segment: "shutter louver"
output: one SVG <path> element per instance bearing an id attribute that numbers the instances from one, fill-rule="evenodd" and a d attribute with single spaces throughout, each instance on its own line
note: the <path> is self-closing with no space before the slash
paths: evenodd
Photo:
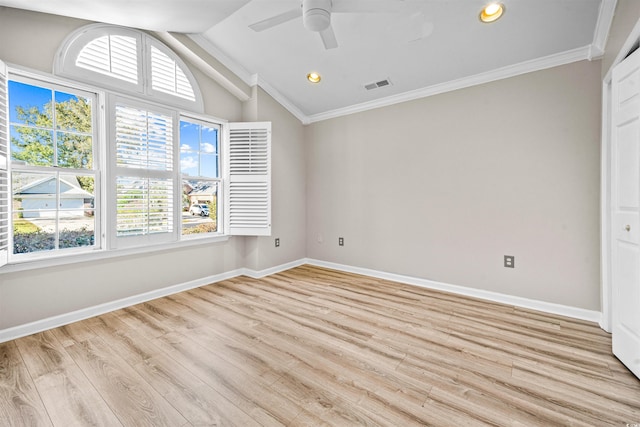
<path id="1" fill-rule="evenodd" d="M 261 123 L 229 123 L 229 142 L 227 152 L 227 173 L 228 177 L 226 207 L 226 220 L 228 233 L 232 235 L 244 235 L 263 236 L 271 234 L 271 180 L 270 161 L 271 139 L 271 122 Z"/>
<path id="2" fill-rule="evenodd" d="M 8 156 L 9 146 L 8 121 L 8 102 L 7 79 L 7 70 L 5 64 L 0 61 L 0 267 L 8 263 L 9 245 L 9 221 L 10 213 L 9 206 L 10 192 L 9 187 L 8 166 L 9 160 Z"/>
<path id="3" fill-rule="evenodd" d="M 133 37 L 111 35 L 97 38 L 88 43 L 80 52 L 76 60 L 76 66 L 121 80 L 137 84 L 138 76 L 137 40 Z"/>
<path id="4" fill-rule="evenodd" d="M 115 109 L 116 217 L 116 236 L 120 237 L 160 235 L 174 232 L 174 185 L 172 177 L 174 155 L 173 142 L 173 116 L 128 106 L 116 104 Z"/>
<path id="5" fill-rule="evenodd" d="M 153 46 L 151 48 L 151 65 L 152 89 L 161 92 L 181 97 L 195 102 L 195 95 L 192 87 L 183 71 L 174 60 Z"/>
<path id="6" fill-rule="evenodd" d="M 159 233 L 169 233 L 173 231 L 173 183 L 171 179 L 155 179 L 136 177 L 117 177 L 116 182 L 117 215 L 116 226 L 118 237 L 154 234 Z"/>
<path id="7" fill-rule="evenodd" d="M 135 108 L 117 105 L 116 110 L 116 163 L 118 167 L 171 171 L 173 167 L 173 124 L 172 117 Z"/>

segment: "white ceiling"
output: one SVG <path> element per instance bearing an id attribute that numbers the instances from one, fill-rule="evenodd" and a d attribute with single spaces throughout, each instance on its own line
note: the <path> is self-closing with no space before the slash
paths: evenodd
<path id="1" fill-rule="evenodd" d="M 494 24 L 482 24 L 478 18 L 479 12 L 489 0 L 398 0 L 398 11 L 388 13 L 333 13 L 331 20 L 340 47 L 326 51 L 318 34 L 306 30 L 299 18 L 261 32 L 252 31 L 248 25 L 301 6 L 300 0 L 108 0 L 88 2 L 84 0 L 0 0 L 0 5 L 52 13 L 152 30 L 191 33 L 194 40 L 248 83 L 257 80 L 260 85 L 304 122 L 309 122 L 491 80 L 501 77 L 601 55 L 615 7 L 615 0 L 501 0 L 507 9 L 504 16 Z M 368 91 L 363 85 L 388 78 L 392 85 Z M 306 81 L 306 76 L 311 70 L 322 74 L 322 82 L 314 86 Z M 364 4 L 373 0 L 359 0 Z"/>

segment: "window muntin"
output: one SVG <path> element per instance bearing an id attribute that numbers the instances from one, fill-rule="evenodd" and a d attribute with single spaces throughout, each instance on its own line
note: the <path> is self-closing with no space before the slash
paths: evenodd
<path id="1" fill-rule="evenodd" d="M 75 248 L 93 249 L 96 245 L 96 208 L 97 198 L 96 189 L 97 172 L 94 168 L 95 110 L 96 95 L 66 87 L 16 77 L 8 81 L 9 113 L 9 155 L 11 170 L 11 205 L 13 254 L 17 256 Z"/>
<path id="2" fill-rule="evenodd" d="M 219 157 L 220 137 L 220 125 L 210 122 L 187 117 L 182 117 L 180 121 L 180 167 L 182 183 L 182 236 L 188 236 L 201 235 L 219 232 L 219 198 L 221 182 L 220 177 Z"/>

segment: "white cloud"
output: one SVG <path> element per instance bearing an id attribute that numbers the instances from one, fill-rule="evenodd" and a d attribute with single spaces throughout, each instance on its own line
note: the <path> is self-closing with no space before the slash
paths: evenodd
<path id="1" fill-rule="evenodd" d="M 180 162 L 181 164 L 181 169 L 183 172 L 189 169 L 197 169 L 198 165 L 198 161 L 197 158 L 193 157 L 183 157 Z"/>
<path id="2" fill-rule="evenodd" d="M 202 145 L 201 147 L 203 152 L 210 153 L 214 153 L 216 148 L 214 144 L 208 143 L 202 143 Z"/>

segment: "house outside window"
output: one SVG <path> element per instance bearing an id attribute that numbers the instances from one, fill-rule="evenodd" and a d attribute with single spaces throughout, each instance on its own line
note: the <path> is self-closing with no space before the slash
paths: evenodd
<path id="1" fill-rule="evenodd" d="M 8 96 L 11 181 L 11 205 L 13 254 L 31 254 L 43 251 L 55 251 L 71 249 L 91 248 L 95 246 L 97 225 L 96 218 L 96 183 L 99 172 L 94 168 L 95 114 L 96 95 L 69 88 L 50 84 L 41 81 L 13 79 L 8 82 Z"/>
<path id="2" fill-rule="evenodd" d="M 136 30 L 102 24 L 93 24 L 77 30 L 66 39 L 56 57 L 55 77 L 8 67 L 0 60 L 0 265 L 48 259 L 91 252 L 95 254 L 132 248 L 143 251 L 217 240 L 233 235 L 269 235 L 271 228 L 270 190 L 271 123 L 231 123 L 204 115 L 202 95 L 193 75 L 175 53 L 150 35 Z"/>
<path id="3" fill-rule="evenodd" d="M 182 185 L 182 236 L 188 236 L 219 232 L 218 219 L 220 218 L 218 198 L 221 180 L 219 162 L 220 133 L 221 125 L 212 122 L 183 116 L 180 121 L 180 165 Z"/>

